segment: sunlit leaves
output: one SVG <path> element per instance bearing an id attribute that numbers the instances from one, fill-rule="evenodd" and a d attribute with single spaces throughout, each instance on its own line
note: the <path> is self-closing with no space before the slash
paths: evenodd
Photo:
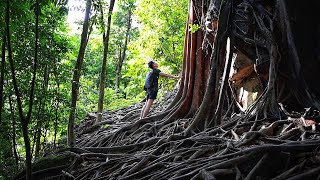
<path id="1" fill-rule="evenodd" d="M 189 29 L 188 30 L 192 33 L 194 33 L 201 27 L 197 24 L 188 24 Z"/>
<path id="2" fill-rule="evenodd" d="M 164 0 L 160 1 L 156 0 L 139 0 L 137 3 L 137 8 L 134 12 L 136 21 L 135 24 L 139 31 L 139 36 L 129 44 L 129 50 L 132 58 L 127 63 L 127 70 L 125 76 L 129 77 L 133 77 L 130 81 L 126 90 L 129 95 L 137 95 L 144 96 L 144 93 L 142 89 L 144 81 L 145 75 L 149 70 L 146 65 L 146 63 L 150 57 L 158 61 L 160 65 L 160 69 L 164 71 L 164 72 L 176 74 L 180 73 L 182 67 L 183 47 L 185 29 L 186 25 L 188 0 Z M 162 81 L 166 83 L 167 79 Z"/>
<path id="3" fill-rule="evenodd" d="M 53 125 L 56 119 L 60 125 L 67 116 L 66 112 L 70 101 L 69 98 L 71 67 L 68 63 L 73 56 L 71 55 L 75 47 L 73 46 L 72 39 L 67 34 L 67 27 L 65 22 L 66 18 L 66 13 L 61 11 L 65 6 L 61 4 L 54 4 L 53 1 L 41 1 L 40 7 L 41 11 L 39 22 L 39 49 L 38 60 L 39 64 L 37 72 L 33 111 L 29 128 L 31 144 L 34 144 L 33 134 L 35 134 L 37 128 L 36 126 L 37 122 L 42 121 L 44 122 L 41 128 L 42 132 L 41 141 L 48 140 L 52 142 L 55 126 Z M 23 101 L 23 110 L 27 111 L 27 100 L 30 94 L 30 83 L 32 76 L 32 70 L 34 58 L 35 26 L 35 16 L 34 12 L 33 1 L 25 1 L 11 0 L 10 13 L 10 23 L 11 39 L 14 65 L 16 69 L 16 76 L 19 88 Z M 12 83 L 11 76 L 6 75 L 5 94 L 5 107 L 2 114 L 5 118 L 4 122 L 9 125 L 5 132 L 0 130 L 0 133 L 12 134 L 12 126 L 11 122 L 14 116 L 17 123 L 19 122 L 18 114 L 14 111 L 12 115 L 9 107 L 8 96 L 12 97 L 12 101 L 14 108 L 16 105 L 16 99 L 12 91 Z M 18 151 L 22 158 L 24 153 L 23 140 L 19 123 L 17 126 L 16 135 Z M 62 130 L 59 125 L 57 129 L 58 135 L 64 131 L 65 127 Z M 5 175 L 2 170 L 2 162 L 0 168 L 0 174 Z M 12 170 L 7 169 L 12 176 Z M 11 148 L 10 144 L 8 148 Z M 2 153 L 3 147 L 0 153 Z"/>

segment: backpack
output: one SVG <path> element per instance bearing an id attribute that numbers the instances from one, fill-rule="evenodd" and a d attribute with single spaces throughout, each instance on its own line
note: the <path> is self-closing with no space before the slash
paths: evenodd
<path id="1" fill-rule="evenodd" d="M 145 80 L 144 90 L 146 91 L 148 89 L 152 88 L 154 85 L 154 74 L 153 70 L 149 72 L 148 73 Z"/>

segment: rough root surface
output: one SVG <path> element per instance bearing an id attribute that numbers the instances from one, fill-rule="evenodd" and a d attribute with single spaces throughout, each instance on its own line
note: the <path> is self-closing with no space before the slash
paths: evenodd
<path id="1" fill-rule="evenodd" d="M 317 130 L 312 130 L 312 126 L 304 123 L 304 118 L 274 119 L 255 119 L 244 121 L 241 114 L 235 114 L 229 119 L 224 119 L 222 125 L 187 137 L 183 133 L 186 127 L 192 119 L 181 119 L 161 127 L 161 121 L 153 121 L 160 115 L 152 116 L 147 121 L 137 120 L 143 103 L 139 103 L 126 108 L 104 113 L 104 121 L 94 126 L 96 115 L 92 113 L 88 114 L 87 118 L 76 127 L 77 142 L 75 147 L 61 150 L 53 155 L 67 156 L 71 159 L 65 162 L 65 166 L 40 170 L 34 173 L 40 179 L 161 179 L 294 179 L 319 179 L 319 167 L 320 159 L 318 147 L 320 146 L 319 134 Z M 174 92 L 165 95 L 161 103 L 156 103 L 153 114 L 163 111 L 169 104 Z"/>

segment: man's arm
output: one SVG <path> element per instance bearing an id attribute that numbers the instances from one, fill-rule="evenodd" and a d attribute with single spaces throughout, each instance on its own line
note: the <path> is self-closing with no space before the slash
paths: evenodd
<path id="1" fill-rule="evenodd" d="M 167 77 L 177 79 L 181 78 L 179 76 L 175 76 L 161 72 L 158 74 L 162 77 Z"/>

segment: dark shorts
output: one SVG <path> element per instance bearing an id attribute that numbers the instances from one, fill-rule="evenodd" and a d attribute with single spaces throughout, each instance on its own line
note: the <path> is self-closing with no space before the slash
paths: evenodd
<path id="1" fill-rule="evenodd" d="M 158 91 L 153 90 L 151 89 L 147 89 L 147 99 L 156 99 Z"/>

